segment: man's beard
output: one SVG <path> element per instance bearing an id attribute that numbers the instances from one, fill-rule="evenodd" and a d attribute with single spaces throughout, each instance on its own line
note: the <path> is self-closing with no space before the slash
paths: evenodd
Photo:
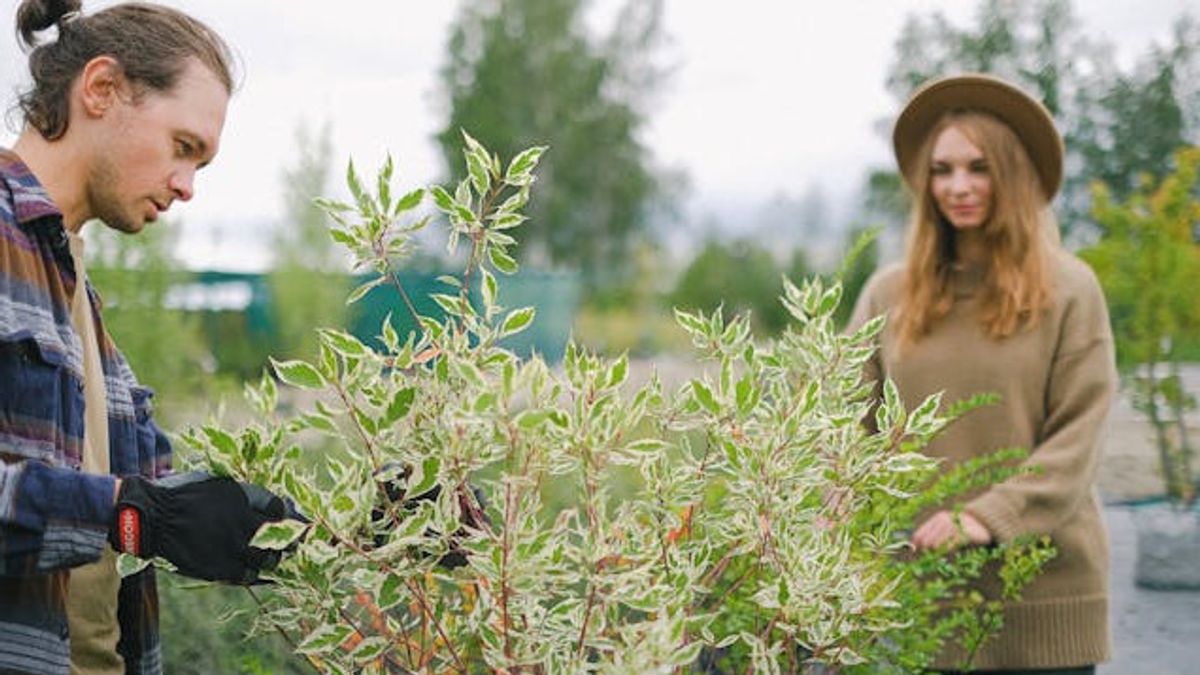
<path id="1" fill-rule="evenodd" d="M 119 169 L 109 160 L 101 158 L 94 163 L 88 173 L 87 192 L 92 217 L 103 221 L 107 226 L 125 233 L 138 233 L 143 229 L 145 220 L 137 215 L 129 213 L 122 204 L 118 188 L 120 181 Z"/>

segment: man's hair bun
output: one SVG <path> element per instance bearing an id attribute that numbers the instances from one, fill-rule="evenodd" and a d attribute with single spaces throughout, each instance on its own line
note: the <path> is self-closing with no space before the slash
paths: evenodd
<path id="1" fill-rule="evenodd" d="M 16 26 L 21 40 L 26 46 L 31 48 L 37 45 L 36 33 L 47 29 L 59 23 L 63 17 L 72 12 L 80 12 L 82 5 L 82 0 L 23 0 L 18 8 Z"/>

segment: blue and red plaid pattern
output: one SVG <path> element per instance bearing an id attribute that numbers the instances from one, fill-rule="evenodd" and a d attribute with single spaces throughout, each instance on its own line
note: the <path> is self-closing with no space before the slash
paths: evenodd
<path id="1" fill-rule="evenodd" d="M 68 569 L 99 559 L 113 514 L 113 477 L 89 475 L 79 472 L 83 439 L 83 384 L 82 345 L 70 321 L 70 300 L 77 284 L 61 213 L 24 163 L 11 151 L 0 149 L 0 614 L 0 672 L 68 673 L 69 643 L 65 605 Z M 141 386 L 97 318 L 97 327 L 108 401 L 111 474 L 157 477 L 169 470 L 172 447 L 150 416 L 150 390 Z M 161 673 L 155 583 L 152 569 L 122 581 L 118 613 L 122 633 L 119 647 L 129 673 Z M 87 289 L 97 317 L 101 303 L 92 288 Z"/>

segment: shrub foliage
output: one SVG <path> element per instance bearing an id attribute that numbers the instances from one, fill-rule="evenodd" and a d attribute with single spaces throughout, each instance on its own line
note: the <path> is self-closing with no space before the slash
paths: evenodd
<path id="1" fill-rule="evenodd" d="M 908 532 L 925 509 L 1009 475 L 1016 449 L 945 472 L 919 450 L 947 423 L 987 398 L 946 405 L 936 395 L 909 412 L 889 382 L 884 400 L 873 402 L 861 371 L 884 319 L 845 335 L 834 327 L 842 287 L 817 280 L 785 285 L 782 301 L 792 323 L 778 340 L 756 343 L 745 318 L 675 312 L 705 370 L 673 391 L 652 375 L 633 382 L 628 358 L 602 359 L 570 345 L 560 369 L 537 357 L 521 359 L 503 347 L 504 338 L 530 326 L 533 308 L 504 308 L 499 279 L 517 269 L 510 253 L 543 148 L 526 149 L 506 165 L 465 134 L 467 178 L 451 190 L 436 187 L 395 195 L 390 160 L 369 189 L 351 167 L 347 178 L 355 203 L 320 202 L 337 223 L 332 233 L 376 277 L 350 299 L 378 285 L 395 285 L 398 311 L 416 311 L 394 272 L 414 233 L 430 221 L 417 209 L 428 196 L 448 222 L 451 249 L 466 248 L 466 269 L 434 297 L 447 316 L 417 318 L 421 330 L 403 337 L 386 321 L 376 350 L 337 330 L 321 329 L 316 360 L 273 362 L 273 374 L 246 392 L 260 419 L 239 431 L 209 425 L 185 435 L 210 470 L 266 485 L 290 497 L 311 522 L 268 525 L 255 538 L 260 546 L 293 549 L 264 591 L 258 629 L 278 631 L 323 672 L 675 672 L 689 667 L 715 672 L 806 672 L 823 664 L 849 672 L 913 672 L 951 642 L 969 652 L 999 626 L 1001 595 L 1012 598 L 1052 553 L 1044 541 L 914 556 L 906 546 Z M 314 404 L 285 414 L 278 408 L 276 381 L 312 392 Z M 999 568 L 1004 592 L 988 598 L 971 585 L 988 568 Z M 878 434 L 859 423 L 869 414 L 878 422 Z"/>

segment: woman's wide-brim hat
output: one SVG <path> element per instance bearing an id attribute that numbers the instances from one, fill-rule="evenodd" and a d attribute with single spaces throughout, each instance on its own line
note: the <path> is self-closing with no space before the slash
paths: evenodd
<path id="1" fill-rule="evenodd" d="M 1054 197 L 1062 183 L 1064 146 L 1050 113 L 1042 104 L 1015 85 L 993 76 L 973 73 L 952 76 L 929 81 L 916 90 L 898 117 L 893 132 L 894 151 L 901 173 L 911 189 L 915 191 L 924 184 L 924 177 L 915 175 L 918 156 L 930 132 L 945 113 L 958 110 L 980 111 L 996 117 L 1012 129 L 1023 144 L 1037 172 L 1048 202 Z"/>

